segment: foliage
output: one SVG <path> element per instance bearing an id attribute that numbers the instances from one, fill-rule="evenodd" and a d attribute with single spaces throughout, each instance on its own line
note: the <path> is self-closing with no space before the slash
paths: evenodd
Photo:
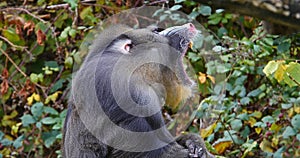
<path id="1" fill-rule="evenodd" d="M 187 132 L 195 132 L 200 134 L 204 137 L 211 152 L 217 155 L 228 157 L 249 157 L 253 156 L 270 157 L 295 157 L 300 156 L 300 75 L 300 66 L 298 62 L 300 46 L 300 34 L 286 36 L 270 35 L 259 25 L 260 21 L 251 17 L 243 16 L 227 13 L 223 10 L 214 10 L 210 7 L 199 4 L 190 0 L 175 0 L 170 3 L 170 12 L 160 16 L 161 21 L 169 17 L 181 19 L 169 13 L 178 10 L 183 11 L 188 14 L 191 19 L 196 19 L 206 28 L 210 29 L 215 36 L 210 36 L 212 40 L 216 41 L 216 46 L 212 49 L 220 58 L 217 64 L 213 64 L 207 60 L 198 52 L 190 49 L 187 56 L 197 74 L 199 81 L 199 91 L 202 98 L 201 107 L 195 111 L 196 117 Z M 0 141 L 0 157 L 60 157 L 61 130 L 66 112 L 68 94 L 70 89 L 71 73 L 74 64 L 80 64 L 82 56 L 78 50 L 83 39 L 95 25 L 108 16 L 136 5 L 127 1 L 110 1 L 98 0 L 94 3 L 86 3 L 69 0 L 38 0 L 37 2 L 29 1 L 24 2 L 26 7 L 22 7 L 23 1 L 7 2 L 0 2 L 0 42 L 1 102 L 0 116 L 1 120 Z M 212 121 L 204 124 L 204 128 L 200 128 L 200 119 L 203 119 L 207 111 L 214 113 Z M 214 75 L 216 71 L 226 75 L 225 82 L 218 82 Z M 158 3 L 144 1 L 150 4 L 162 5 L 163 1 Z M 221 107 L 217 109 L 210 109 L 213 107 Z M 196 41 L 194 45 L 200 44 Z"/>

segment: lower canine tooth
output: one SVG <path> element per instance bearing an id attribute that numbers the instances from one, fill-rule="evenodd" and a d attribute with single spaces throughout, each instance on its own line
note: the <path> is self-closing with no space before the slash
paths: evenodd
<path id="1" fill-rule="evenodd" d="M 193 44 L 192 40 L 191 42 L 190 40 L 189 47 L 190 48 L 192 48 Z"/>

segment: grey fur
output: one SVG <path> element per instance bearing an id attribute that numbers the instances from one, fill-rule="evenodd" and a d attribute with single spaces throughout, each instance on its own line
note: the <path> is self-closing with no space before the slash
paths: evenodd
<path id="1" fill-rule="evenodd" d="M 67 158 L 98 158 L 102 157 L 115 158 L 145 158 L 156 158 L 154 157 L 163 158 L 213 157 L 206 149 L 201 137 L 194 134 L 181 135 L 176 142 L 164 126 L 164 121 L 160 112 L 156 112 L 164 103 L 166 96 L 166 92 L 179 93 L 175 90 L 166 88 L 167 86 L 189 88 L 192 84 L 185 74 L 181 62 L 183 54 L 187 47 L 188 40 L 192 37 L 189 25 L 185 25 L 177 27 L 170 28 L 160 33 L 154 33 L 153 28 L 139 29 L 134 30 L 125 26 L 115 26 L 103 32 L 95 42 L 79 71 L 74 78 L 68 112 L 64 127 L 63 136 L 63 156 Z M 147 133 L 158 129 L 162 129 L 158 134 L 154 134 L 149 137 L 133 139 L 131 135 L 127 135 L 119 131 L 117 127 L 110 125 L 111 122 L 128 131 Z M 128 54 L 120 53 L 113 44 L 117 41 L 120 42 L 124 38 L 131 40 L 133 45 Z M 165 142 L 167 145 L 160 148 L 148 151 L 137 152 L 133 149 L 143 147 L 160 145 Z M 117 148 L 126 147 L 126 141 L 132 141 L 133 147 L 131 151 L 125 151 Z M 137 67 L 142 61 L 147 60 L 151 61 L 153 59 L 160 63 L 165 63 L 165 65 L 150 62 Z M 128 92 L 122 92 L 124 84 L 128 84 L 129 88 Z M 84 110 L 88 111 L 88 115 L 81 115 Z M 114 86 L 120 91 L 114 92 Z M 108 146 L 112 144 L 121 146 Z M 139 117 L 138 114 L 144 114 Z"/>

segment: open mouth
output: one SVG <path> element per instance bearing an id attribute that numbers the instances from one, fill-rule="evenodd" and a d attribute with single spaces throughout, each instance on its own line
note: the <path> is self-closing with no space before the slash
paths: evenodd
<path id="1" fill-rule="evenodd" d="M 188 23 L 181 26 L 176 26 L 168 28 L 160 32 L 159 34 L 169 38 L 170 43 L 169 44 L 179 52 L 179 58 L 177 59 L 176 74 L 180 74 L 177 76 L 181 76 L 180 79 L 184 85 L 188 86 L 192 86 L 195 84 L 194 83 L 187 74 L 185 70 L 183 60 L 184 56 L 187 52 L 188 48 L 191 48 L 193 44 L 192 40 L 196 35 L 198 31 L 197 31 L 195 27 L 192 23 Z"/>

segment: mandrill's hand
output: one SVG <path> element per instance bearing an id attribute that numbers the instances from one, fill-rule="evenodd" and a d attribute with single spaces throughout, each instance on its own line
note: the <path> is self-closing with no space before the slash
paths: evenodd
<path id="1" fill-rule="evenodd" d="M 214 156 L 208 152 L 203 141 L 201 137 L 195 134 L 188 134 L 180 136 L 177 140 L 178 143 L 183 146 L 187 149 L 188 149 L 189 153 L 189 158 L 214 158 Z"/>

